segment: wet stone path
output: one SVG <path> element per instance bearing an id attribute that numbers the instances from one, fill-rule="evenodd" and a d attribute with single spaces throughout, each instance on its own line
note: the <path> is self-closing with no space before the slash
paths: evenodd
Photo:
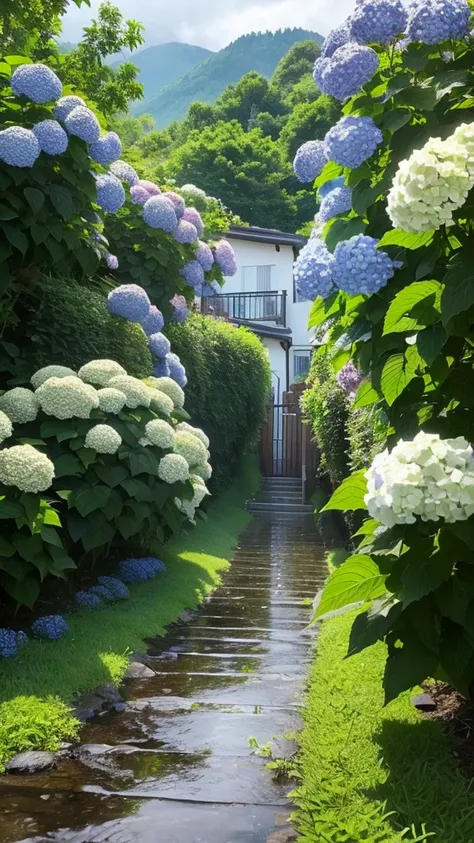
<path id="1" fill-rule="evenodd" d="M 83 745 L 70 757 L 61 758 L 55 771 L 27 776 L 5 776 L 0 779 L 0 838 L 3 843 L 149 843 L 285 843 L 289 838 L 289 784 L 276 783 L 263 758 L 248 744 L 253 737 L 261 746 L 298 729 L 313 636 L 307 628 L 310 610 L 306 604 L 324 578 L 323 552 L 311 516 L 282 517 L 261 515 L 244 530 L 230 570 L 223 582 L 189 623 L 174 624 L 167 637 L 150 640 L 146 663 L 156 674 L 151 678 L 126 682 L 123 690 L 129 706 L 122 712 L 106 712 L 82 730 Z"/>

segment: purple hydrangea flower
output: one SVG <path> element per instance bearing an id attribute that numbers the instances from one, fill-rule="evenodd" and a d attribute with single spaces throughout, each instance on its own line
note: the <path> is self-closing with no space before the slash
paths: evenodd
<path id="1" fill-rule="evenodd" d="M 152 182 L 148 180 L 140 180 L 136 184 L 140 187 L 146 190 L 149 196 L 157 196 L 161 194 L 161 190 L 157 185 Z"/>
<path id="2" fill-rule="evenodd" d="M 343 46 L 351 40 L 350 34 L 349 21 L 345 21 L 339 26 L 332 30 L 325 40 L 321 49 L 321 53 L 320 54 L 322 58 L 330 58 L 339 47 Z"/>
<path id="3" fill-rule="evenodd" d="M 293 162 L 293 168 L 296 176 L 300 182 L 305 183 L 312 182 L 319 176 L 328 160 L 329 160 L 324 142 L 318 140 L 305 142 L 298 150 Z"/>
<path id="4" fill-rule="evenodd" d="M 385 286 L 390 278 L 394 275 L 395 267 L 393 262 L 387 253 L 377 249 L 378 240 L 366 235 L 360 234 L 338 244 L 334 252 L 333 275 L 334 282 L 338 288 L 352 295 L 364 294 L 369 295 L 376 293 Z"/>
<path id="5" fill-rule="evenodd" d="M 113 315 L 121 317 L 133 322 L 144 322 L 148 316 L 151 305 L 147 294 L 144 289 L 139 286 L 134 284 L 122 285 L 111 291 L 108 295 L 107 305 L 109 312 Z"/>
<path id="6" fill-rule="evenodd" d="M 356 169 L 374 153 L 377 147 L 383 140 L 382 133 L 371 116 L 362 117 L 344 116 L 328 132 L 325 139 L 325 143 L 329 159 L 342 166 Z"/>
<path id="7" fill-rule="evenodd" d="M 53 120 L 45 120 L 33 126 L 32 130 L 38 141 L 42 151 L 50 155 L 58 155 L 64 153 L 68 146 L 68 137 L 65 131 L 57 121 Z"/>
<path id="8" fill-rule="evenodd" d="M 186 371 L 178 356 L 173 354 L 168 354 L 166 359 L 168 363 L 170 375 L 169 376 L 183 389 L 186 387 L 187 383 Z"/>
<path id="9" fill-rule="evenodd" d="M 50 640 L 56 640 L 61 638 L 69 631 L 69 627 L 63 617 L 59 615 L 52 615 L 39 618 L 32 624 L 32 631 L 35 637 Z"/>
<path id="10" fill-rule="evenodd" d="M 96 181 L 97 196 L 96 201 L 103 209 L 111 213 L 117 212 L 124 204 L 126 197 L 124 188 L 120 180 L 113 175 L 109 174 L 102 174 L 97 176 Z"/>
<path id="11" fill-rule="evenodd" d="M 133 167 L 122 160 L 117 160 L 112 162 L 110 168 L 111 173 L 120 179 L 127 182 L 132 187 L 138 184 L 139 178 Z"/>
<path id="12" fill-rule="evenodd" d="M 410 40 L 432 45 L 440 43 L 449 39 L 462 39 L 468 32 L 471 11 L 466 0 L 423 0 L 422 3 L 416 0 L 411 5 L 409 9 L 407 28 L 407 35 Z"/>
<path id="13" fill-rule="evenodd" d="M 174 208 L 171 202 L 163 196 L 153 196 L 146 201 L 143 210 L 143 219 L 150 227 L 160 229 L 170 234 L 174 234 L 178 226 L 178 222 Z"/>
<path id="14" fill-rule="evenodd" d="M 39 143 L 35 135 L 31 130 L 16 126 L 12 126 L 0 132 L 0 159 L 11 166 L 32 168 L 41 151 Z"/>
<path id="15" fill-rule="evenodd" d="M 110 594 L 112 594 L 115 600 L 122 600 L 129 599 L 130 593 L 122 581 L 116 577 L 108 576 L 102 576 L 98 578 L 98 585 L 106 588 Z"/>
<path id="16" fill-rule="evenodd" d="M 135 204 L 140 205 L 144 205 L 150 198 L 150 194 L 142 187 L 137 184 L 131 187 L 130 191 L 130 195 L 131 201 Z"/>
<path id="17" fill-rule="evenodd" d="M 352 360 L 349 360 L 337 374 L 337 379 L 341 387 L 347 394 L 350 400 L 354 399 L 358 388 L 363 380 L 363 376 L 356 368 Z"/>
<path id="18" fill-rule="evenodd" d="M 364 3 L 359 4 L 350 19 L 350 31 L 351 39 L 361 44 L 379 43 L 384 44 L 389 44 L 399 35 L 404 33 L 407 22 L 407 13 L 400 0 L 365 0 Z"/>
<path id="19" fill-rule="evenodd" d="M 58 100 L 62 92 L 62 85 L 60 80 L 56 74 L 48 67 L 42 64 L 25 64 L 17 67 L 12 76 L 11 81 L 11 88 L 16 95 L 24 95 L 36 103 L 41 104 Z"/>
<path id="20" fill-rule="evenodd" d="M 201 237 L 203 233 L 204 229 L 204 225 L 201 217 L 199 213 L 195 208 L 191 207 L 186 207 L 181 219 L 191 223 L 196 229 L 199 237 Z"/>
<path id="21" fill-rule="evenodd" d="M 174 309 L 173 317 L 173 321 L 180 323 L 185 322 L 189 315 L 189 309 L 186 302 L 185 298 L 180 295 L 176 294 L 170 301 L 170 303 Z"/>
<path id="22" fill-rule="evenodd" d="M 155 361 L 153 369 L 153 376 L 158 378 L 163 377 L 170 377 L 170 369 L 166 358 L 163 359 L 159 359 Z"/>
<path id="23" fill-rule="evenodd" d="M 69 134 L 76 136 L 90 144 L 96 143 L 100 135 L 100 125 L 94 113 L 88 108 L 84 106 L 75 106 L 67 115 L 64 121 L 65 126 Z"/>
<path id="24" fill-rule="evenodd" d="M 116 256 L 109 253 L 106 254 L 106 259 L 107 267 L 112 270 L 116 270 L 119 266 L 119 262 L 117 257 Z"/>
<path id="25" fill-rule="evenodd" d="M 319 195 L 321 200 L 325 198 L 331 191 L 339 187 L 343 187 L 345 184 L 345 176 L 341 176 L 326 182 L 319 188 Z"/>
<path id="26" fill-rule="evenodd" d="M 197 248 L 195 254 L 196 259 L 201 265 L 204 271 L 209 271 L 212 267 L 214 263 L 214 257 L 211 249 L 208 244 L 198 239 Z"/>
<path id="27" fill-rule="evenodd" d="M 223 275 L 227 277 L 231 277 L 235 275 L 237 271 L 237 265 L 234 251 L 229 242 L 223 239 L 216 243 L 214 252 L 216 261 Z"/>
<path id="28" fill-rule="evenodd" d="M 56 105 L 54 109 L 54 113 L 56 117 L 60 122 L 64 122 L 66 118 L 73 109 L 79 106 L 87 107 L 83 99 L 77 96 L 70 95 L 61 98 Z"/>
<path id="29" fill-rule="evenodd" d="M 348 212 L 352 209 L 352 189 L 346 186 L 338 187 L 331 191 L 322 201 L 320 206 L 319 215 L 320 221 L 325 223 L 334 217 Z"/>
<path id="30" fill-rule="evenodd" d="M 160 333 L 155 333 L 149 336 L 149 343 L 150 349 L 152 353 L 155 357 L 161 358 L 165 358 L 170 350 L 170 343 L 167 337 L 163 333 L 159 332 Z"/>
<path id="31" fill-rule="evenodd" d="M 335 291 L 332 277 L 332 268 L 334 261 L 334 257 L 329 251 L 323 241 L 313 236 L 301 250 L 294 265 L 294 278 L 297 291 L 303 298 L 312 301 L 318 296 L 325 298 Z"/>
<path id="32" fill-rule="evenodd" d="M 349 43 L 336 50 L 331 58 L 317 59 L 314 70 L 314 77 L 317 85 L 323 93 L 328 94 L 342 101 L 358 93 L 372 78 L 377 71 L 379 64 L 379 59 L 376 52 L 372 48 Z"/>
<path id="33" fill-rule="evenodd" d="M 177 242 L 185 244 L 190 244 L 195 242 L 198 238 L 198 234 L 197 230 L 193 224 L 183 219 L 181 219 L 178 224 L 174 237 Z"/>
<path id="34" fill-rule="evenodd" d="M 90 610 L 94 610 L 100 608 L 102 604 L 100 597 L 88 590 L 81 590 L 76 593 L 75 597 L 75 601 L 78 606 L 82 608 Z"/>
<path id="35" fill-rule="evenodd" d="M 155 305 L 151 305 L 147 314 L 144 319 L 139 320 L 146 335 L 149 336 L 155 333 L 160 333 L 164 326 L 164 319 L 162 314 Z"/>
<path id="36" fill-rule="evenodd" d="M 18 644 L 16 632 L 10 629 L 2 628 L 0 631 L 0 658 L 10 658 L 16 656 L 18 651 Z"/>
<path id="37" fill-rule="evenodd" d="M 119 159 L 122 151 L 122 145 L 119 136 L 114 131 L 109 131 L 99 138 L 96 142 L 91 145 L 89 152 L 91 158 L 98 163 L 105 167 Z"/>
<path id="38" fill-rule="evenodd" d="M 200 263 L 196 259 L 189 262 L 179 271 L 181 276 L 185 279 L 186 283 L 190 286 L 199 294 L 202 284 L 204 281 L 204 271 Z"/>
<path id="39" fill-rule="evenodd" d="M 185 209 L 185 204 L 184 200 L 180 195 L 173 191 L 166 191 L 163 195 L 171 201 L 173 205 L 178 219 L 181 219 L 184 213 Z"/>

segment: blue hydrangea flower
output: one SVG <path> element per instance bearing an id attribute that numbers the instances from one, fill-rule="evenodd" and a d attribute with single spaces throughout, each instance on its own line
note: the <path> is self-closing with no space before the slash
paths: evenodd
<path id="1" fill-rule="evenodd" d="M 214 250 L 215 260 L 223 275 L 227 277 L 231 277 L 235 275 L 237 271 L 237 264 L 234 250 L 228 241 L 223 239 L 217 242 Z"/>
<path id="2" fill-rule="evenodd" d="M 216 281 L 210 284 L 206 282 L 202 285 L 201 294 L 204 297 L 212 297 L 216 295 L 220 290 L 219 286 Z"/>
<path id="3" fill-rule="evenodd" d="M 185 368 L 177 355 L 172 354 L 168 354 L 166 359 L 168 363 L 170 375 L 169 376 L 183 389 L 187 386 L 187 378 Z"/>
<path id="4" fill-rule="evenodd" d="M 130 191 L 130 195 L 131 201 L 135 204 L 143 206 L 150 198 L 150 194 L 144 188 L 137 184 L 131 187 Z"/>
<path id="5" fill-rule="evenodd" d="M 108 310 L 112 315 L 119 316 L 133 322 L 144 322 L 147 318 L 151 307 L 149 298 L 144 289 L 135 284 L 130 284 L 120 286 L 109 293 L 107 302 Z"/>
<path id="6" fill-rule="evenodd" d="M 208 244 L 198 239 L 197 248 L 195 254 L 196 259 L 201 265 L 204 271 L 208 271 L 212 268 L 214 261 L 214 257 L 211 249 Z"/>
<path id="7" fill-rule="evenodd" d="M 164 359 L 159 359 L 155 361 L 153 369 L 153 376 L 157 378 L 164 377 L 170 377 L 170 370 L 168 362 L 165 357 Z"/>
<path id="8" fill-rule="evenodd" d="M 159 573 L 166 573 L 166 567 L 164 563 L 160 560 L 154 557 L 146 557 L 138 560 L 140 564 L 146 568 L 152 576 L 154 576 Z"/>
<path id="9" fill-rule="evenodd" d="M 163 333 L 159 332 L 160 333 L 155 333 L 149 336 L 149 343 L 150 349 L 152 353 L 155 357 L 161 358 L 165 358 L 170 350 L 170 343 L 167 337 Z"/>
<path id="10" fill-rule="evenodd" d="M 108 576 L 102 576 L 98 578 L 99 586 L 105 587 L 111 595 L 112 594 L 115 600 L 124 600 L 129 599 L 130 595 L 129 591 L 122 581 L 116 577 Z"/>
<path id="11" fill-rule="evenodd" d="M 337 188 L 345 185 L 345 176 L 341 176 L 334 179 L 329 180 L 322 185 L 319 189 L 319 194 L 320 200 L 324 199 L 331 191 Z"/>
<path id="12" fill-rule="evenodd" d="M 152 558 L 144 558 L 142 559 L 128 559 L 119 563 L 118 574 L 120 579 L 127 583 L 137 583 L 144 582 L 152 578 L 160 571 L 166 570 L 161 562 Z"/>
<path id="13" fill-rule="evenodd" d="M 52 615 L 39 618 L 32 624 L 32 631 L 35 637 L 50 640 L 57 640 L 64 636 L 69 630 L 69 628 L 64 618 L 58 615 Z"/>
<path id="14" fill-rule="evenodd" d="M 58 100 L 61 96 L 62 90 L 62 85 L 60 80 L 56 74 L 48 67 L 42 64 L 25 64 L 17 67 L 11 78 L 11 88 L 16 95 L 24 95 L 36 103 L 41 104 Z"/>
<path id="15" fill-rule="evenodd" d="M 100 597 L 88 590 L 81 590 L 76 593 L 75 597 L 75 601 L 78 606 L 82 608 L 90 610 L 94 610 L 100 608 L 102 604 Z"/>
<path id="16" fill-rule="evenodd" d="M 342 166 L 356 169 L 374 153 L 377 147 L 383 140 L 382 133 L 375 123 L 372 117 L 361 117 L 345 116 L 340 119 L 337 124 L 330 129 L 325 138 L 325 143 L 329 159 Z"/>
<path id="17" fill-rule="evenodd" d="M 440 43 L 449 39 L 461 39 L 468 33 L 470 17 L 470 9 L 466 0 L 423 0 L 422 3 L 416 0 L 411 5 L 409 9 L 407 28 L 407 37 L 412 41 L 422 42 L 431 45 Z"/>
<path id="18" fill-rule="evenodd" d="M 352 189 L 346 186 L 336 188 L 327 195 L 322 201 L 320 206 L 319 215 L 320 221 L 325 223 L 334 217 L 348 212 L 352 209 Z"/>
<path id="19" fill-rule="evenodd" d="M 143 320 L 139 320 L 146 335 L 149 336 L 155 333 L 160 333 L 164 326 L 164 319 L 162 314 L 155 305 L 151 305 L 147 314 Z"/>
<path id="20" fill-rule="evenodd" d="M 172 203 L 162 195 L 157 195 L 149 198 L 146 202 L 143 208 L 143 219 L 150 227 L 160 229 L 170 234 L 174 234 L 178 226 L 177 216 Z"/>
<path id="21" fill-rule="evenodd" d="M 106 259 L 107 267 L 112 270 L 116 270 L 119 266 L 119 262 L 117 257 L 116 256 L 109 253 L 106 254 Z"/>
<path id="22" fill-rule="evenodd" d="M 73 109 L 79 106 L 87 107 L 83 99 L 74 95 L 70 95 L 61 98 L 56 105 L 54 109 L 54 113 L 56 117 L 60 122 L 64 122 L 66 118 Z"/>
<path id="23" fill-rule="evenodd" d="M 334 257 L 329 251 L 323 241 L 316 237 L 311 237 L 307 244 L 302 248 L 294 265 L 294 278 L 297 291 L 304 298 L 311 301 L 318 296 L 325 298 L 335 291 L 332 276 L 332 269 L 334 261 Z"/>
<path id="24" fill-rule="evenodd" d="M 17 643 L 18 647 L 21 647 L 28 643 L 29 640 L 27 635 L 24 631 L 20 630 L 16 631 L 16 635 Z"/>
<path id="25" fill-rule="evenodd" d="M 202 284 L 204 281 L 204 271 L 201 264 L 196 260 L 192 260 L 179 270 L 180 275 L 185 279 L 186 283 L 190 286 L 199 294 Z"/>
<path id="26" fill-rule="evenodd" d="M 56 120 L 44 120 L 33 127 L 32 131 L 35 135 L 39 143 L 41 150 L 50 155 L 58 155 L 64 153 L 68 146 L 68 136 L 64 130 Z"/>
<path id="27" fill-rule="evenodd" d="M 166 191 L 163 195 L 171 201 L 175 210 L 176 215 L 179 220 L 184 215 L 185 208 L 185 204 L 184 200 L 180 195 L 173 191 Z"/>
<path id="28" fill-rule="evenodd" d="M 91 145 L 89 152 L 91 158 L 98 163 L 105 167 L 119 159 L 122 151 L 122 145 L 119 137 L 116 132 L 109 131 L 99 138 L 96 142 Z"/>
<path id="29" fill-rule="evenodd" d="M 11 166 L 24 167 L 32 167 L 40 154 L 41 151 L 39 143 L 34 133 L 30 130 L 22 127 L 12 126 L 0 132 L 0 159 Z"/>
<path id="30" fill-rule="evenodd" d="M 69 134 L 76 136 L 90 144 L 96 143 L 100 135 L 100 125 L 95 115 L 90 109 L 85 106 L 75 106 L 67 115 L 64 121 L 65 126 Z"/>
<path id="31" fill-rule="evenodd" d="M 89 593 L 98 597 L 102 601 L 106 603 L 113 603 L 115 600 L 115 598 L 111 591 L 106 587 L 102 585 L 95 585 L 89 589 Z"/>
<path id="32" fill-rule="evenodd" d="M 181 219 L 191 223 L 196 229 L 200 238 L 203 234 L 204 228 L 204 224 L 200 215 L 198 211 L 193 207 L 186 207 Z"/>
<path id="33" fill-rule="evenodd" d="M 189 309 L 186 302 L 185 298 L 182 296 L 176 294 L 170 301 L 170 303 L 174 309 L 173 317 L 173 321 L 180 323 L 185 322 L 189 315 Z"/>
<path id="34" fill-rule="evenodd" d="M 127 182 L 132 187 L 138 184 L 139 178 L 136 172 L 132 166 L 122 160 L 117 160 L 112 162 L 110 168 L 111 173 L 120 179 Z"/>
<path id="35" fill-rule="evenodd" d="M 174 235 L 175 240 L 180 243 L 187 244 L 195 243 L 198 238 L 198 234 L 197 230 L 193 224 L 183 219 L 181 219 Z"/>
<path id="36" fill-rule="evenodd" d="M 399 35 L 404 33 L 407 22 L 407 13 L 400 0 L 365 0 L 364 3 L 359 4 L 350 19 L 350 31 L 351 39 L 361 44 L 379 43 L 384 44 L 389 44 Z"/>
<path id="37" fill-rule="evenodd" d="M 305 142 L 298 150 L 293 162 L 293 168 L 296 176 L 300 182 L 305 183 L 312 182 L 319 176 L 328 160 L 328 157 L 325 145 L 322 141 L 318 140 Z"/>
<path id="38" fill-rule="evenodd" d="M 18 651 L 18 644 L 16 632 L 10 629 L 1 628 L 0 631 L 0 658 L 10 658 L 16 656 Z"/>
<path id="39" fill-rule="evenodd" d="M 360 234 L 338 244 L 334 252 L 333 276 L 334 282 L 338 288 L 352 295 L 364 294 L 371 295 L 383 288 L 394 274 L 395 267 L 393 262 L 387 253 L 377 249 L 378 240 L 366 235 Z"/>
<path id="40" fill-rule="evenodd" d="M 325 40 L 321 49 L 321 53 L 320 54 L 322 58 L 330 58 L 339 47 L 343 46 L 351 40 L 350 34 L 349 21 L 345 21 L 339 26 L 332 30 Z"/>
<path id="41" fill-rule="evenodd" d="M 96 201 L 103 209 L 111 213 L 115 213 L 123 206 L 126 197 L 124 188 L 120 180 L 113 175 L 109 174 L 102 174 L 97 176 L 96 181 L 97 196 Z"/>
<path id="42" fill-rule="evenodd" d="M 372 48 L 349 43 L 336 50 L 331 58 L 317 59 L 313 74 L 317 85 L 323 93 L 330 95 L 341 101 L 353 96 L 361 90 L 372 78 L 377 71 L 379 64 L 379 59 L 376 52 Z"/>

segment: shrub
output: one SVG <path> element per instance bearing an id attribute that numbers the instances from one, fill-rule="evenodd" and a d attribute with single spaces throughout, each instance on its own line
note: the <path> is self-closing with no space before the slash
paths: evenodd
<path id="1" fill-rule="evenodd" d="M 215 489 L 221 488 L 229 482 L 245 450 L 256 444 L 260 428 L 263 422 L 270 385 L 270 369 L 267 355 L 260 341 L 253 333 L 242 327 L 236 328 L 228 323 L 194 313 L 185 324 L 170 324 L 166 330 L 173 349 L 177 352 L 186 369 L 189 381 L 186 390 L 186 406 L 196 424 L 204 430 L 210 441 L 211 460 L 214 471 L 210 486 Z"/>
<path id="2" fill-rule="evenodd" d="M 309 419 L 314 436 L 321 453 L 321 468 L 327 471 L 333 488 L 337 486 L 348 474 L 348 458 L 347 425 L 349 413 L 349 405 L 346 394 L 339 384 L 328 359 L 324 356 L 315 355 L 312 362 L 310 377 L 310 387 L 303 393 L 302 404 L 302 409 Z"/>

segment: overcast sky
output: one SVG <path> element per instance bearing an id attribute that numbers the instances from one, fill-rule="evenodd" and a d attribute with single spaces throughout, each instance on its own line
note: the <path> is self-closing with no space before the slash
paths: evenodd
<path id="1" fill-rule="evenodd" d="M 220 0 L 154 0 L 114 0 L 126 17 L 134 17 L 146 26 L 145 36 L 149 45 L 171 41 L 186 42 L 217 50 L 225 46 L 231 41 L 248 32 L 297 26 L 326 34 L 346 17 L 355 6 L 355 0 L 282 0 L 228 0 L 224 3 Z M 100 0 L 91 0 L 91 7 L 83 6 L 78 8 L 71 2 L 64 23 L 62 36 L 63 40 L 76 42 L 80 36 L 82 29 L 95 14 Z"/>

